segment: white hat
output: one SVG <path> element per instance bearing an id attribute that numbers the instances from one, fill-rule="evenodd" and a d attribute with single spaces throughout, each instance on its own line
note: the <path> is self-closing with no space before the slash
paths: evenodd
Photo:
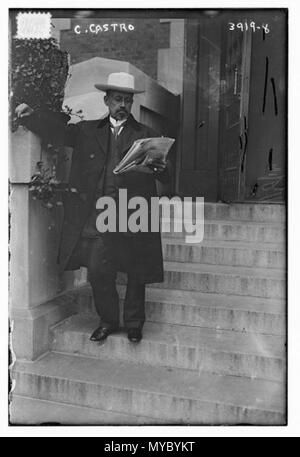
<path id="1" fill-rule="evenodd" d="M 112 73 L 108 75 L 107 84 L 95 84 L 96 88 L 103 91 L 112 90 L 117 90 L 122 92 L 137 93 L 141 93 L 146 91 L 140 90 L 135 89 L 135 79 L 133 75 L 123 72 L 119 73 Z"/>

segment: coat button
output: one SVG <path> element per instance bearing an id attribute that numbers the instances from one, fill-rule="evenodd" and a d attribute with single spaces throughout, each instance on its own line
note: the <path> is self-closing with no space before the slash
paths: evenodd
<path id="1" fill-rule="evenodd" d="M 95 156 L 95 154 L 91 154 L 90 157 L 92 160 Z"/>

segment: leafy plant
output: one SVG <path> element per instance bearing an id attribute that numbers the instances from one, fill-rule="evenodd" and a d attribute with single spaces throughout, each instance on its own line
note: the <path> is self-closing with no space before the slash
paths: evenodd
<path id="1" fill-rule="evenodd" d="M 46 208 L 51 209 L 56 206 L 60 206 L 64 204 L 62 200 L 63 194 L 71 192 L 72 193 L 77 193 L 76 189 L 69 186 L 68 184 L 60 182 L 56 177 L 56 169 L 54 166 L 51 171 L 50 169 L 45 169 L 42 161 L 37 162 L 37 172 L 32 176 L 31 181 L 29 186 L 29 190 L 32 194 L 33 199 L 39 199 Z"/>
<path id="2" fill-rule="evenodd" d="M 69 65 L 68 52 L 61 51 L 55 38 L 45 39 L 14 39 L 12 40 L 11 55 L 11 79 L 10 83 L 11 91 L 10 96 L 11 118 L 12 132 L 18 129 L 19 121 L 15 114 L 15 109 L 20 103 L 25 103 L 35 110 L 39 109 L 48 110 L 50 114 L 60 118 L 61 122 L 67 123 L 71 115 L 76 115 L 82 119 L 81 110 L 74 113 L 70 107 L 66 106 L 62 109 L 65 85 L 69 74 Z M 43 145 L 43 150 L 50 151 L 55 164 L 51 169 L 45 169 L 42 159 L 36 164 L 37 172 L 32 176 L 29 189 L 34 199 L 40 200 L 44 206 L 50 209 L 56 206 L 62 205 L 62 198 L 64 193 L 77 192 L 75 188 L 71 188 L 65 183 L 60 182 L 56 175 L 56 169 L 58 157 L 66 159 L 63 147 L 55 147 L 51 144 Z"/>
<path id="3" fill-rule="evenodd" d="M 34 109 L 47 109 L 54 112 L 61 112 L 64 95 L 64 89 L 68 76 L 69 68 L 68 53 L 60 50 L 57 42 L 54 38 L 46 39 L 17 39 L 13 38 L 11 49 L 11 78 L 10 85 L 12 130 L 15 131 L 18 127 L 18 120 L 15 115 L 15 108 L 21 103 L 26 103 Z"/>

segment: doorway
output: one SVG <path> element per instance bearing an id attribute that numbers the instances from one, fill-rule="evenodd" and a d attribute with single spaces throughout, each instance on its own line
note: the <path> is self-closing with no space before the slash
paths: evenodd
<path id="1" fill-rule="evenodd" d="M 182 109 L 182 135 L 178 193 L 187 196 L 202 196 L 208 201 L 239 202 L 285 202 L 286 150 L 286 75 L 287 53 L 286 47 L 287 19 L 286 10 L 276 10 L 238 10 L 217 11 L 215 16 L 207 16 L 203 12 L 186 20 L 184 83 Z M 231 24 L 235 24 L 234 30 L 230 30 Z"/>

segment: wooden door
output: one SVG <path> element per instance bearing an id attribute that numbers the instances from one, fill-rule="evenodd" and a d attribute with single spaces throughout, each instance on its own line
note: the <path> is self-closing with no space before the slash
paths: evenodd
<path id="1" fill-rule="evenodd" d="M 242 31 L 236 27 L 230 32 L 224 28 L 221 70 L 220 136 L 219 151 L 219 200 L 226 201 L 284 202 L 286 185 L 286 100 L 287 36 L 287 13 L 283 10 L 257 11 L 247 12 L 247 17 L 241 17 L 235 13 L 232 17 L 232 22 L 254 24 L 256 26 Z"/>
<path id="2" fill-rule="evenodd" d="M 182 118 L 181 122 L 182 126 L 181 159 L 179 177 L 179 194 L 186 196 L 200 196 L 209 201 L 215 201 L 217 196 L 217 185 L 218 175 L 217 171 L 218 153 L 219 107 L 220 86 L 221 32 L 220 22 L 218 18 L 211 20 L 198 14 L 199 17 L 186 20 L 184 81 Z"/>
<path id="3" fill-rule="evenodd" d="M 242 32 L 239 30 L 229 31 L 228 21 L 224 21 L 222 45 L 221 74 L 220 121 L 219 146 L 219 180 L 218 199 L 227 202 L 243 200 L 245 189 L 245 169 L 249 137 L 248 126 L 249 89 L 250 75 L 251 49 L 251 31 L 246 31 Z"/>
<path id="4" fill-rule="evenodd" d="M 252 34 L 251 82 L 250 89 L 249 114 L 249 137 L 246 161 L 246 176 L 244 201 L 284 203 L 286 199 L 287 131 L 287 19 L 287 12 L 282 10 L 261 11 L 255 20 L 257 24 L 268 24 L 268 33 L 259 30 Z"/>

